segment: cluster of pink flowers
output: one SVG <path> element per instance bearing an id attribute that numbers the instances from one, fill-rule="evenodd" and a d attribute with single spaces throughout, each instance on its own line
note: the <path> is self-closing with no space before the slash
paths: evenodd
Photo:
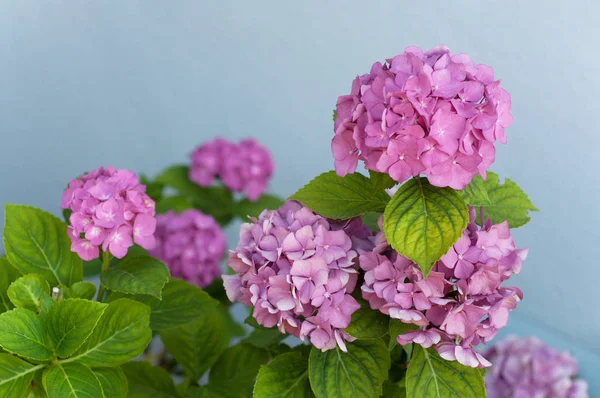
<path id="1" fill-rule="evenodd" d="M 336 171 L 341 177 L 355 171 L 359 160 L 363 160 L 367 169 L 387 173 L 399 183 L 414 175 L 425 174 L 433 185 L 463 189 L 478 172 L 485 177 L 486 169 L 493 163 L 495 154 L 494 141 L 506 142 L 505 130 L 513 121 L 510 111 L 511 101 L 509 95 L 494 78 L 492 67 L 475 63 L 465 54 L 451 54 L 446 46 L 438 46 L 424 53 L 417 47 L 410 47 L 384 64 L 378 62 L 373 65 L 370 72 L 354 79 L 350 95 L 340 96 L 337 103 L 332 149 Z"/>
<path id="2" fill-rule="evenodd" d="M 171 269 L 171 276 L 181 278 L 201 288 L 208 285 L 222 273 L 219 264 L 223 258 L 226 248 L 226 238 L 223 232 L 213 217 L 204 214 L 197 210 L 191 209 L 177 214 L 172 211 L 157 216 L 156 238 L 157 242 L 156 247 L 148 253 L 161 260 Z"/>
<path id="3" fill-rule="evenodd" d="M 575 378 L 578 372 L 577 361 L 567 353 L 560 353 L 533 337 L 520 339 L 513 336 L 498 343 L 483 353 L 493 362 L 493 366 L 486 374 L 485 379 L 488 398 L 588 398 L 588 387 L 586 382 Z"/>
<path id="4" fill-rule="evenodd" d="M 100 244 L 103 251 L 108 251 L 117 258 L 121 258 L 125 256 L 129 248 L 135 243 L 146 249 L 152 249 L 155 244 L 154 232 L 156 227 L 155 210 L 155 202 L 145 194 L 146 187 L 140 183 L 135 173 L 127 170 L 110 167 L 105 168 L 101 167 L 76 179 L 72 180 L 61 198 L 61 209 L 71 209 L 70 222 L 68 232 L 72 242 L 71 250 L 77 253 L 84 260 L 88 261 L 98 257 Z"/>
<path id="5" fill-rule="evenodd" d="M 231 301 L 239 301 L 248 306 L 254 306 L 253 316 L 259 324 L 268 327 L 277 326 L 282 333 L 289 333 L 304 340 L 307 336 L 313 345 L 323 351 L 337 346 L 346 351 L 345 341 L 354 340 L 342 330 L 350 324 L 351 314 L 361 307 L 356 300 L 350 295 L 355 288 L 358 278 L 357 251 L 371 250 L 373 246 L 369 239 L 372 234 L 362 223 L 360 218 L 349 220 L 342 224 L 331 221 L 318 215 L 295 201 L 289 201 L 277 211 L 265 211 L 251 223 L 243 224 L 240 231 L 240 239 L 235 251 L 230 252 L 229 265 L 237 274 L 223 276 L 225 288 Z"/>
<path id="6" fill-rule="evenodd" d="M 492 225 L 489 220 L 479 229 L 475 223 L 475 210 L 471 208 L 471 222 L 457 243 L 436 264 L 425 280 L 418 265 L 399 255 L 388 246 L 382 233 L 378 233 L 377 244 L 372 252 L 360 254 L 359 265 L 365 272 L 365 281 L 362 287 L 363 298 L 369 301 L 371 307 L 405 323 L 417 325 L 417 329 L 396 337 L 399 344 L 417 343 L 426 348 L 434 346 L 441 356 L 448 360 L 456 360 L 465 366 L 476 367 L 490 367 L 490 362 L 473 349 L 476 345 L 487 342 L 495 336 L 498 330 L 507 324 L 508 315 L 522 297 L 521 291 L 515 287 L 504 287 L 500 285 L 514 273 L 518 273 L 528 250 L 516 248 L 507 223 Z"/>
<path id="7" fill-rule="evenodd" d="M 274 171 L 274 165 L 271 155 L 267 149 L 259 144 L 253 139 L 245 139 L 236 144 L 220 137 L 200 145 L 191 155 L 191 165 L 189 175 L 190 179 L 199 185 L 205 187 L 212 185 L 215 178 L 219 178 L 225 186 L 234 192 L 245 192 L 248 198 L 253 201 L 259 198 L 262 193 L 266 190 L 268 182 Z"/>

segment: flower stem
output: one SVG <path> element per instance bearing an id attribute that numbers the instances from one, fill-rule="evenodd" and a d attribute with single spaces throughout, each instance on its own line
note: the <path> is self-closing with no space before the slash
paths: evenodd
<path id="1" fill-rule="evenodd" d="M 106 251 L 102 253 L 102 265 L 101 272 L 107 272 L 109 268 L 110 264 L 110 252 Z M 96 300 L 100 302 L 102 302 L 105 294 L 105 290 L 101 283 L 100 284 L 97 297 Z"/>
<path id="2" fill-rule="evenodd" d="M 480 206 L 480 215 L 481 225 L 483 226 L 484 222 L 485 224 L 484 207 L 482 206 Z"/>

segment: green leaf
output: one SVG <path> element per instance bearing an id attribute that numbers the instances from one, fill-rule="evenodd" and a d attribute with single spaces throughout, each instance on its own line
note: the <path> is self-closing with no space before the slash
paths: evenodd
<path id="1" fill-rule="evenodd" d="M 368 178 L 361 174 L 355 173 L 340 177 L 333 171 L 329 171 L 316 177 L 292 196 L 291 198 L 299 201 L 320 215 L 334 219 L 346 219 L 361 215 L 368 211 L 380 212 L 384 210 L 390 198 L 385 191 L 374 191 Z"/>
<path id="2" fill-rule="evenodd" d="M 284 200 L 276 196 L 268 194 L 264 194 L 255 201 L 251 201 L 245 198 L 235 204 L 234 209 L 235 214 L 243 220 L 245 220 L 249 217 L 258 217 L 263 210 L 275 210 L 281 207 L 285 202 Z"/>
<path id="3" fill-rule="evenodd" d="M 22 398 L 27 396 L 30 385 L 34 377 L 36 371 L 42 368 L 44 366 L 42 365 L 35 366 L 9 354 L 0 354 L 0 395 L 4 398 Z"/>
<path id="4" fill-rule="evenodd" d="M 158 214 L 162 214 L 172 210 L 176 213 L 180 213 L 186 210 L 193 208 L 193 204 L 185 197 L 181 196 L 171 196 L 160 199 L 156 204 L 156 211 Z"/>
<path id="5" fill-rule="evenodd" d="M 102 261 L 98 258 L 97 258 L 90 261 L 84 261 L 83 264 L 83 275 L 87 278 L 95 276 L 100 274 L 102 266 Z"/>
<path id="6" fill-rule="evenodd" d="M 48 339 L 45 326 L 42 322 L 41 318 L 35 313 L 29 310 L 21 308 L 17 308 L 10 311 L 0 314 L 0 346 L 7 351 L 29 359 L 40 361 L 48 361 L 52 359 L 52 353 Z"/>
<path id="7" fill-rule="evenodd" d="M 491 204 L 486 187 L 484 181 L 480 175 L 477 175 L 472 178 L 471 182 L 467 185 L 463 191 L 457 191 L 466 203 L 472 206 L 478 207 L 481 206 L 487 206 Z"/>
<path id="8" fill-rule="evenodd" d="M 397 319 L 389 318 L 389 332 L 390 339 L 388 348 L 390 352 L 397 344 L 397 337 L 410 331 L 415 330 L 419 328 L 417 325 L 405 323 Z"/>
<path id="9" fill-rule="evenodd" d="M 75 363 L 69 363 L 67 364 L 57 364 L 53 365 L 44 371 L 43 378 L 43 383 L 49 398 L 105 398 L 100 382 L 93 372 L 87 367 L 81 364 Z"/>
<path id="10" fill-rule="evenodd" d="M 323 352 L 313 347 L 310 354 L 309 365 L 309 376 L 312 389 L 317 397 L 328 397 L 351 398 L 357 397 L 366 398 L 379 398 L 383 391 L 382 385 L 387 378 L 390 362 L 390 358 L 388 350 L 382 340 L 373 340 L 359 341 L 347 344 L 348 353 L 344 353 L 338 348 Z"/>
<path id="11" fill-rule="evenodd" d="M 344 331 L 354 338 L 361 339 L 375 339 L 383 336 L 389 331 L 389 317 L 377 310 L 371 309 L 368 303 L 363 300 L 357 300 L 361 306 L 361 308 L 352 314 L 350 324 Z"/>
<path id="12" fill-rule="evenodd" d="M 87 282 L 77 282 L 70 287 L 68 293 L 70 297 L 66 298 L 79 298 L 91 300 L 95 296 L 96 292 L 96 287 L 93 283 Z"/>
<path id="13" fill-rule="evenodd" d="M 16 307 L 28 309 L 37 313 L 41 310 L 42 296 L 49 296 L 50 292 L 50 288 L 46 280 L 41 275 L 35 274 L 28 274 L 16 280 L 9 286 L 7 294 L 11 301 Z"/>
<path id="14" fill-rule="evenodd" d="M 8 296 L 8 289 L 11 284 L 22 275 L 4 258 L 0 258 L 0 314 L 11 309 L 15 307 Z"/>
<path id="15" fill-rule="evenodd" d="M 54 350 L 57 356 L 63 358 L 67 358 L 77 350 L 86 340 L 90 336 L 96 325 L 107 308 L 107 304 L 81 299 L 65 299 L 58 302 L 50 309 L 46 320 L 46 324 L 48 328 L 48 333 L 53 344 Z"/>
<path id="16" fill-rule="evenodd" d="M 160 200 L 162 196 L 162 192 L 164 187 L 164 184 L 150 180 L 148 177 L 143 174 L 139 174 L 140 183 L 146 186 L 146 194 L 152 199 L 156 202 Z"/>
<path id="17" fill-rule="evenodd" d="M 415 345 L 414 351 L 407 371 L 406 380 L 406 384 L 407 396 L 412 397 L 435 398 L 448 397 L 452 396 L 464 398 L 484 398 L 486 394 L 483 377 L 477 369 L 464 366 L 455 361 L 448 361 L 443 359 L 432 349 L 423 349 L 420 345 Z"/>
<path id="18" fill-rule="evenodd" d="M 289 352 L 276 357 L 267 365 L 260 368 L 254 388 L 254 398 L 271 398 L 275 397 L 288 398 L 309 398 L 314 396 L 310 386 L 308 375 L 308 357 L 298 352 Z"/>
<path id="19" fill-rule="evenodd" d="M 144 304 L 127 299 L 120 299 L 110 303 L 102 315 L 91 335 L 76 353 L 76 355 L 63 362 L 77 361 L 91 367 L 100 366 L 117 366 L 135 358 L 142 353 L 150 341 L 152 336 L 149 326 L 150 309 Z"/>
<path id="20" fill-rule="evenodd" d="M 378 223 L 378 221 L 382 214 L 381 213 L 373 212 L 367 212 L 361 216 L 363 224 L 365 224 L 370 230 L 374 232 L 378 232 L 380 231 Z"/>
<path id="21" fill-rule="evenodd" d="M 383 391 L 382 398 L 406 398 L 407 396 L 405 387 L 401 387 L 397 384 L 389 381 L 385 381 L 383 385 Z"/>
<path id="22" fill-rule="evenodd" d="M 277 345 L 288 336 L 283 334 L 276 328 L 261 328 L 253 330 L 251 334 L 242 341 L 246 343 L 259 348 L 269 348 Z"/>
<path id="23" fill-rule="evenodd" d="M 245 344 L 239 344 L 225 350 L 210 370 L 208 388 L 210 397 L 245 398 L 248 390 L 253 384 L 254 380 L 261 365 L 265 364 L 269 360 L 269 356 L 266 350 L 255 347 Z"/>
<path id="24" fill-rule="evenodd" d="M 120 367 L 109 367 L 105 368 L 99 368 L 92 370 L 101 384 L 104 395 L 107 398 L 126 398 L 128 391 L 128 384 L 126 376 Z"/>
<path id="25" fill-rule="evenodd" d="M 164 369 L 153 366 L 146 362 L 130 362 L 120 366 L 127 377 L 129 388 L 128 398 L 175 398 L 179 396 L 177 392 L 171 376 Z"/>
<path id="26" fill-rule="evenodd" d="M 371 185 L 374 191 L 379 191 L 392 188 L 399 183 L 392 179 L 388 174 L 374 171 L 369 169 L 369 177 Z"/>
<path id="27" fill-rule="evenodd" d="M 208 393 L 205 388 L 204 388 L 200 386 L 191 386 L 186 390 L 184 395 L 182 396 L 185 398 L 208 398 Z"/>
<path id="28" fill-rule="evenodd" d="M 448 187 L 442 188 L 431 185 L 426 178 L 413 178 L 401 186 L 392 198 L 385 210 L 384 217 L 384 233 L 391 246 L 400 254 L 419 265 L 425 278 L 436 261 L 440 259 L 461 236 L 469 220 L 468 207 L 457 192 Z"/>
<path id="29" fill-rule="evenodd" d="M 115 291 L 127 294 L 134 294 L 151 295 L 161 300 L 161 292 L 165 284 L 168 282 L 170 274 L 168 267 L 158 260 L 152 257 L 145 255 L 141 255 L 132 257 L 128 256 L 117 264 L 116 268 L 110 270 L 102 273 L 100 279 L 103 286 L 111 291 Z"/>
<path id="30" fill-rule="evenodd" d="M 227 348 L 228 342 L 228 336 L 226 332 L 224 322 L 217 309 L 212 309 L 192 322 L 188 324 L 178 327 L 161 331 L 160 336 L 168 351 L 185 370 L 188 376 L 195 380 L 199 380 L 206 371 L 214 364 L 221 354 Z"/>
<path id="31" fill-rule="evenodd" d="M 67 234 L 67 226 L 54 216 L 44 211 L 29 206 L 5 204 L 5 213 L 4 244 L 8 261 L 23 274 L 34 273 L 41 274 L 52 286 L 63 284 L 69 286 L 74 283 L 82 280 L 82 261 L 77 254 L 70 251 L 71 242 Z"/>
<path id="32" fill-rule="evenodd" d="M 487 179 L 484 184 L 490 200 L 490 204 L 486 205 L 484 203 L 485 216 L 490 218 L 494 224 L 508 221 L 510 228 L 516 228 L 524 225 L 530 221 L 529 211 L 538 211 L 523 190 L 514 182 L 506 177 L 505 184 L 500 184 L 498 175 L 489 171 L 487 173 Z"/>

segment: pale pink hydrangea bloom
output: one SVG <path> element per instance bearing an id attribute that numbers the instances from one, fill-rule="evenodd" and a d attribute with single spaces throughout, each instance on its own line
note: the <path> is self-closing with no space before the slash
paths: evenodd
<path id="1" fill-rule="evenodd" d="M 152 249 L 155 244 L 154 232 L 156 227 L 155 210 L 155 202 L 145 194 L 146 187 L 140 183 L 136 174 L 128 170 L 109 167 L 101 167 L 70 182 L 62 197 L 61 208 L 72 210 L 68 232 L 72 242 L 71 250 L 77 253 L 84 260 L 88 261 L 98 257 L 100 244 L 103 251 L 108 251 L 117 258 L 121 258 L 125 256 L 129 248 L 135 243 L 146 249 Z"/>
<path id="2" fill-rule="evenodd" d="M 518 288 L 501 286 L 502 282 L 521 269 L 522 261 L 526 258 L 527 250 L 516 248 L 507 223 L 493 225 L 488 221 L 479 229 L 475 223 L 475 210 L 470 208 L 471 223 L 456 244 L 436 264 L 424 280 L 420 268 L 411 261 L 401 256 L 386 244 L 382 232 L 378 233 L 377 245 L 373 251 L 361 253 L 359 260 L 360 266 L 365 272 L 362 290 L 363 298 L 369 301 L 371 307 L 405 323 L 415 325 L 418 329 L 396 337 L 399 344 L 417 343 L 426 348 L 433 346 L 443 358 L 458 361 L 465 366 L 476 367 L 490 367 L 490 362 L 473 348 L 481 343 L 486 343 L 494 337 L 499 329 L 507 324 L 509 313 L 522 298 L 522 293 Z"/>
<path id="3" fill-rule="evenodd" d="M 336 171 L 340 177 L 355 171 L 359 160 L 363 160 L 367 169 L 387 173 L 399 183 L 419 174 L 425 174 L 433 185 L 463 189 L 477 173 L 486 176 L 486 169 L 494 162 L 496 140 L 506 144 L 505 128 L 511 125 L 513 119 L 510 113 L 511 102 L 509 94 L 499 86 L 499 80 L 495 80 L 492 68 L 482 64 L 475 64 L 467 54 L 451 54 L 446 46 L 437 46 L 424 53 L 419 47 L 409 47 L 403 53 L 381 63 L 374 63 L 370 72 L 354 79 L 350 95 L 340 96 L 337 103 L 334 127 L 335 135 L 331 144 Z"/>
<path id="4" fill-rule="evenodd" d="M 209 285 L 222 274 L 219 264 L 225 254 L 226 246 L 226 237 L 214 218 L 195 209 L 191 209 L 178 214 L 171 211 L 157 216 L 156 238 L 157 242 L 156 247 L 148 253 L 161 260 L 169 267 L 172 276 L 183 279 L 201 288 Z"/>

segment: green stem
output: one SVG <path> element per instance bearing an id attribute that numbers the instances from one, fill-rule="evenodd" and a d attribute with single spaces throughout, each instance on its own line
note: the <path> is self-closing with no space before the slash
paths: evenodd
<path id="1" fill-rule="evenodd" d="M 102 253 L 102 265 L 101 272 L 107 272 L 109 268 L 110 264 L 110 252 L 106 251 Z M 105 294 L 105 288 L 100 284 L 97 297 L 96 300 L 100 302 L 102 302 Z"/>

